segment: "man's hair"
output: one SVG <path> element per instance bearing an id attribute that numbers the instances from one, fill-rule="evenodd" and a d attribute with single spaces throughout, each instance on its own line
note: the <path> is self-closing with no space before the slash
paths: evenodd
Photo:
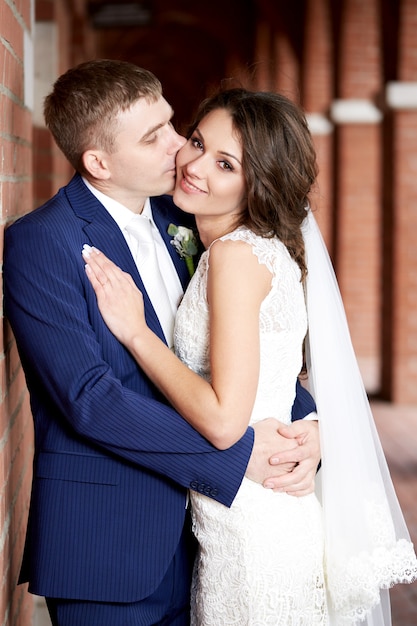
<path id="1" fill-rule="evenodd" d="M 98 148 L 110 152 L 112 151 L 118 126 L 117 119 L 118 114 L 128 109 L 141 98 L 153 103 L 162 95 L 161 83 L 152 73 L 129 62 L 105 59 L 88 61 L 70 69 L 57 79 L 50 94 L 46 98 L 44 104 L 44 115 L 46 125 L 51 132 L 58 146 L 76 171 L 83 173 L 82 156 L 86 150 Z"/>

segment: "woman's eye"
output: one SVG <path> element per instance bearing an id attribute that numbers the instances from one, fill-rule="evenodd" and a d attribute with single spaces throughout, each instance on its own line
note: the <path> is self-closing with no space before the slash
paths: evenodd
<path id="1" fill-rule="evenodd" d="M 203 151 L 203 145 L 200 139 L 196 138 L 197 137 L 192 137 L 190 140 L 192 145 L 199 150 Z"/>
<path id="2" fill-rule="evenodd" d="M 232 166 L 228 161 L 219 161 L 219 166 L 220 164 L 221 169 L 226 170 L 233 171 L 234 168 Z"/>

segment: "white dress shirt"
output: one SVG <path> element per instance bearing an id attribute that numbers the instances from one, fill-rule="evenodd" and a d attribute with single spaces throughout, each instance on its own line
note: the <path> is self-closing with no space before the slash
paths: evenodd
<path id="1" fill-rule="evenodd" d="M 174 317 L 183 293 L 183 289 L 176 270 L 164 241 L 153 219 L 151 204 L 149 197 L 145 202 L 141 215 L 148 218 L 153 226 L 152 230 L 161 278 L 162 278 L 171 306 Z M 125 238 L 134 259 L 136 258 L 136 254 L 137 240 L 128 232 L 126 228 L 134 216 L 133 212 L 117 201 L 104 194 L 91 185 L 85 178 L 82 179 L 93 195 L 100 201 L 119 227 Z M 172 348 L 173 340 L 172 336 L 166 337 L 168 345 Z"/>

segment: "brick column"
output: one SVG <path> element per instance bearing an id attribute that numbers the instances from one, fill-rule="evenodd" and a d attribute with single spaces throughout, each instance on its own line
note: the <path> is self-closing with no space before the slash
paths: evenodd
<path id="1" fill-rule="evenodd" d="M 337 124 L 338 162 L 338 189 L 337 242 L 336 271 L 344 302 L 353 343 L 366 387 L 369 392 L 379 391 L 379 381 L 380 297 L 380 184 L 379 123 L 382 115 L 367 101 L 334 101 L 332 108 L 332 119 Z"/>
<path id="2" fill-rule="evenodd" d="M 274 63 L 273 64 L 273 82 L 272 89 L 284 95 L 293 101 L 299 103 L 300 101 L 300 73 L 299 63 L 289 40 L 288 34 L 275 29 L 273 36 L 273 42 L 272 51 Z"/>
<path id="3" fill-rule="evenodd" d="M 378 13 L 376 0 L 346 0 L 340 24 L 340 60 L 337 69 L 337 100 L 332 104 L 331 116 L 337 127 L 336 136 L 337 186 L 336 193 L 338 205 L 336 229 L 336 270 L 344 301 L 353 343 L 367 390 L 371 392 L 379 391 L 380 349 L 380 150 L 380 123 L 382 116 L 373 103 L 373 98 L 380 88 L 381 68 Z"/>
<path id="4" fill-rule="evenodd" d="M 254 64 L 255 71 L 254 71 L 252 88 L 261 91 L 266 91 L 271 89 L 271 27 L 268 22 L 260 17 L 256 25 L 255 43 Z"/>
<path id="5" fill-rule="evenodd" d="M 417 151 L 417 82 L 396 82 L 387 84 L 387 104 L 392 109 L 393 139 L 392 165 L 393 169 L 393 192 L 394 204 L 393 208 L 392 253 L 392 299 L 393 313 L 391 317 L 392 330 L 388 337 L 392 343 L 387 348 L 392 360 L 390 369 L 391 375 L 390 398 L 393 402 L 407 404 L 417 404 Z"/>
<path id="6" fill-rule="evenodd" d="M 333 136 L 334 127 L 329 119 L 328 115 L 333 95 L 333 45 L 331 31 L 330 17 L 327 0 L 308 0 L 306 7 L 304 52 L 301 70 L 301 100 L 314 141 L 319 169 L 317 186 L 312 195 L 312 208 L 317 209 L 315 216 L 331 256 L 333 255 L 333 212 L 334 208 L 333 187 Z"/>
<path id="7" fill-rule="evenodd" d="M 383 365 L 384 397 L 396 403 L 416 405 L 417 401 L 417 153 L 417 6 L 415 0 L 401 0 L 399 8 L 398 47 L 396 51 L 397 64 L 386 86 L 387 117 L 389 121 L 389 147 L 392 152 L 386 156 L 391 169 L 390 174 L 389 204 L 386 213 L 384 239 L 386 244 L 384 284 L 389 283 L 384 292 L 386 297 L 383 343 L 385 359 Z"/>

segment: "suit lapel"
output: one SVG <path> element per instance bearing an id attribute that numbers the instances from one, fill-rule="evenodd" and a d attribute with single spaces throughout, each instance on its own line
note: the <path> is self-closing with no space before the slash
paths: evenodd
<path id="1" fill-rule="evenodd" d="M 67 187 L 67 196 L 76 215 L 85 222 L 83 227 L 86 237 L 86 242 L 100 250 L 124 271 L 131 275 L 135 283 L 142 293 L 144 298 L 145 315 L 148 326 L 165 342 L 165 338 L 156 313 L 149 298 L 129 248 L 121 231 L 106 209 L 88 189 L 83 182 L 80 176 L 76 175 Z"/>

